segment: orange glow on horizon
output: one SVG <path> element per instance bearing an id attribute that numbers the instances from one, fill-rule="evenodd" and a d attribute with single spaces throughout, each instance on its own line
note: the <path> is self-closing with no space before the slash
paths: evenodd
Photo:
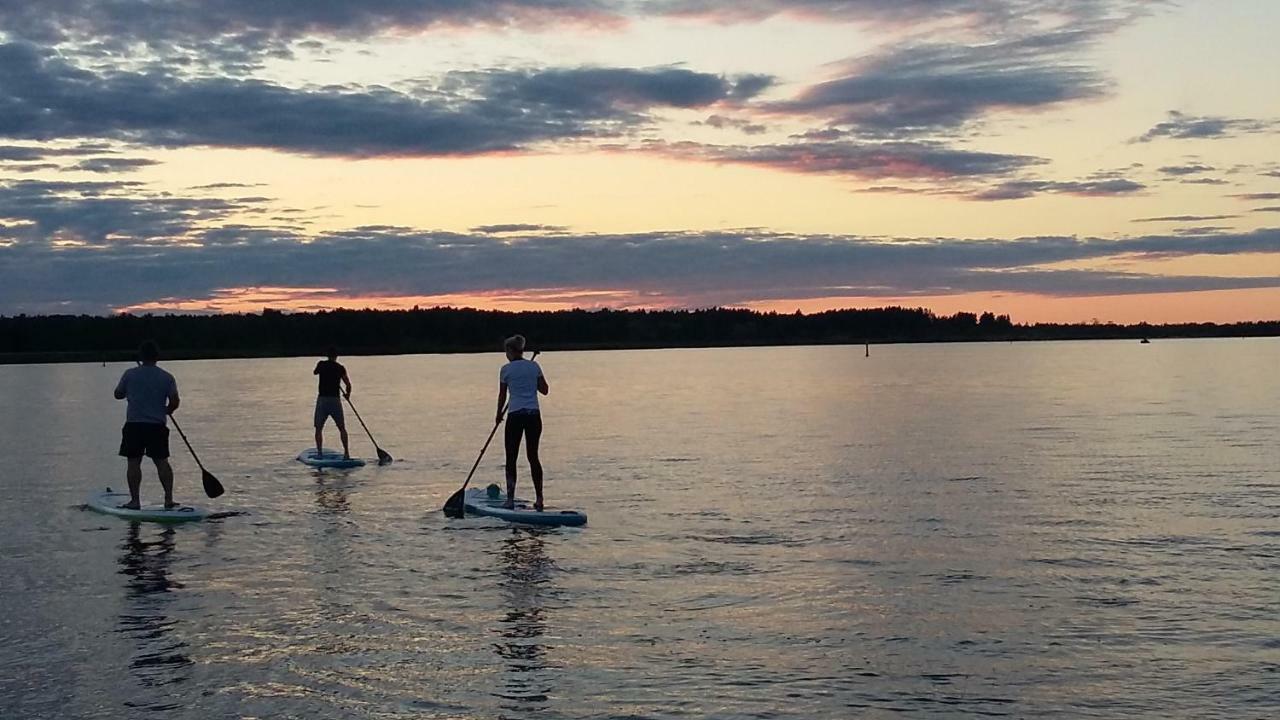
<path id="1" fill-rule="evenodd" d="M 962 312 L 1008 314 L 1015 323 L 1089 323 L 1094 321 L 1133 324 L 1144 322 L 1159 324 L 1198 322 L 1229 323 L 1280 319 L 1280 288 L 1255 289 L 1104 296 L 1063 297 L 1009 293 L 971 293 L 935 296 L 873 297 L 831 297 L 794 300 L 776 300 L 747 303 L 748 308 L 765 311 L 809 313 L 844 307 L 924 307 L 940 315 Z"/>
<path id="2" fill-rule="evenodd" d="M 771 300 L 734 304 L 758 311 L 815 313 L 834 309 L 890 307 L 923 307 L 943 316 L 961 312 L 1008 314 L 1015 323 L 1068 323 L 1115 322 L 1122 324 L 1204 322 L 1226 323 L 1280 319 L 1280 311 L 1260 309 L 1280 308 L 1280 288 L 1111 296 L 1065 297 L 1007 293 L 970 293 L 951 295 L 884 297 L 839 296 L 788 300 Z M 649 295 L 622 289 L 559 288 L 428 295 L 348 295 L 335 288 L 251 287 L 221 289 L 208 298 L 165 298 L 113 310 L 120 313 L 256 313 L 267 309 L 290 312 L 350 309 L 401 310 L 417 308 L 446 307 L 509 311 L 550 311 L 580 309 L 674 309 L 700 307 L 676 297 Z"/>

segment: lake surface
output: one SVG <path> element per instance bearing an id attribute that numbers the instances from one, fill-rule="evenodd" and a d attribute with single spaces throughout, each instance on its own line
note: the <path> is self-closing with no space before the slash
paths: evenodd
<path id="1" fill-rule="evenodd" d="M 205 463 L 229 490 L 217 501 L 201 498 L 198 470 L 175 433 L 171 440 L 180 499 L 243 515 L 177 527 L 132 524 L 81 508 L 91 489 L 124 486 L 124 461 L 115 456 L 125 406 L 110 397 L 123 365 L 0 366 L 6 421 L 0 445 L 9 461 L 0 478 L 0 718 L 564 718 L 1129 717 L 1266 718 L 1280 715 L 1280 340 L 1231 340 L 878 346 L 842 347 L 546 353 L 539 360 L 550 382 L 543 445 L 550 502 L 588 511 L 588 527 L 535 532 L 486 519 L 448 520 L 438 509 L 463 480 L 492 425 L 500 354 L 347 358 L 358 410 L 396 464 L 318 472 L 292 460 L 311 440 L 314 359 L 173 362 L 184 401 L 178 417 Z M 501 482 L 500 440 L 473 482 Z M 373 458 L 373 447 L 348 411 L 355 453 Z M 150 464 L 144 466 L 143 500 L 161 499 Z"/>

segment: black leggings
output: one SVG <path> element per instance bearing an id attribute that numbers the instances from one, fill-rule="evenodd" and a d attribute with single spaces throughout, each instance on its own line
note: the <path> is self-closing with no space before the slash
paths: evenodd
<path id="1" fill-rule="evenodd" d="M 542 428 L 540 413 L 536 412 L 513 412 L 508 415 L 504 435 L 506 455 L 506 476 L 508 497 L 513 497 L 517 474 L 517 463 L 522 435 L 524 437 L 536 496 L 539 501 L 543 498 L 543 472 L 539 457 L 539 444 Z"/>

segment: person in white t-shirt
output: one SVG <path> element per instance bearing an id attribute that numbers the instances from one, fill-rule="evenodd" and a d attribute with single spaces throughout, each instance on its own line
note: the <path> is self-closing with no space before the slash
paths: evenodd
<path id="1" fill-rule="evenodd" d="M 522 358 L 526 340 L 519 334 L 507 339 L 504 344 L 508 363 L 501 368 L 496 421 L 502 423 L 504 410 L 507 414 L 507 425 L 504 432 L 506 455 L 506 479 L 507 493 L 505 507 L 514 508 L 518 456 L 522 436 L 525 442 L 536 497 L 534 507 L 538 512 L 544 508 L 543 471 L 539 458 L 539 441 L 543 429 L 537 393 L 548 395 L 549 387 L 537 362 Z"/>
<path id="2" fill-rule="evenodd" d="M 144 455 L 153 459 L 164 494 L 165 508 L 177 507 L 173 497 L 173 472 L 168 460 L 169 455 L 167 419 L 179 406 L 180 401 L 175 377 L 157 366 L 159 351 L 155 342 L 147 341 L 141 345 L 139 352 L 141 364 L 124 372 L 114 391 L 114 398 L 127 401 L 126 422 L 122 429 L 122 437 L 119 454 L 127 459 L 127 481 L 131 500 L 120 507 L 131 509 L 140 509 L 141 462 Z"/>

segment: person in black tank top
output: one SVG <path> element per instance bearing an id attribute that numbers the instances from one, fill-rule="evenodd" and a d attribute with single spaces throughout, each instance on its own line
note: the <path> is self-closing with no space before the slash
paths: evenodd
<path id="1" fill-rule="evenodd" d="M 343 413 L 341 385 L 345 384 L 345 396 L 349 399 L 352 390 L 352 386 L 344 366 L 337 362 L 337 349 L 330 347 L 327 352 L 328 358 L 317 363 L 313 373 L 319 377 L 317 399 L 314 416 L 315 436 L 317 455 L 323 452 L 323 427 L 328 418 L 332 417 L 339 431 L 344 453 L 344 458 L 349 459 L 349 441 Z"/>

